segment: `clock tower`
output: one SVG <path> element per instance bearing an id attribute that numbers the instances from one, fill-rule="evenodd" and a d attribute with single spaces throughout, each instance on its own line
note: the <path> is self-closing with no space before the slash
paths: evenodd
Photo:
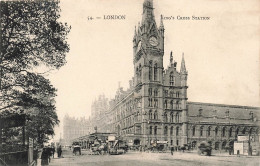
<path id="1" fill-rule="evenodd" d="M 157 29 L 157 27 L 154 16 L 153 0 L 145 0 L 143 4 L 143 8 L 142 19 L 141 23 L 138 23 L 138 27 L 135 28 L 135 32 L 133 40 L 133 59 L 135 72 L 135 86 L 146 83 L 162 83 L 163 71 L 163 66 L 164 44 L 164 29 L 162 17 L 161 20 L 160 25 Z"/>
<path id="2" fill-rule="evenodd" d="M 163 20 L 161 17 L 160 25 L 158 28 L 154 16 L 153 0 L 144 0 L 143 7 L 142 20 L 135 29 L 133 41 L 133 52 L 134 74 L 135 100 L 138 100 L 140 102 L 140 106 L 137 111 L 141 115 L 141 120 L 137 125 L 136 123 L 136 128 L 140 128 L 141 133 L 142 137 L 141 140 L 142 144 L 148 144 L 150 138 L 148 129 L 151 124 L 149 120 L 149 116 L 151 112 L 158 112 L 153 115 L 157 118 L 157 122 L 161 121 L 162 116 L 163 108 L 163 103 L 162 99 L 163 95 L 163 66 L 164 44 L 164 31 Z M 155 133 L 161 134 L 161 129 L 158 125 L 158 128 L 152 128 L 157 131 Z"/>

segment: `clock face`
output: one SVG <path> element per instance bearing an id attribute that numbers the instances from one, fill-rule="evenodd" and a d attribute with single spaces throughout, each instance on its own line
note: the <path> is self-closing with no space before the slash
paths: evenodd
<path id="1" fill-rule="evenodd" d="M 137 47 L 137 53 L 141 48 L 141 44 L 142 44 L 140 40 Z"/>
<path id="2" fill-rule="evenodd" d="M 149 40 L 149 43 L 153 46 L 157 46 L 158 44 L 157 38 L 153 36 L 153 38 L 152 36 Z"/>

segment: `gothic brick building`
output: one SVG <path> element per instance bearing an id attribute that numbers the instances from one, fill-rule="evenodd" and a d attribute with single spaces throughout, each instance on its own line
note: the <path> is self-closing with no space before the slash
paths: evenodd
<path id="1" fill-rule="evenodd" d="M 133 40 L 133 52 L 134 76 L 130 83 L 129 89 L 125 91 L 120 87 L 117 91 L 115 98 L 109 101 L 109 106 L 104 106 L 108 109 L 102 109 L 104 113 L 95 116 L 94 121 L 96 121 L 95 125 L 99 126 L 97 130 L 115 132 L 122 136 L 129 144 L 144 145 L 149 145 L 156 141 L 167 142 L 168 146 L 175 145 L 181 145 L 189 143 L 195 146 L 199 142 L 205 140 L 210 141 L 216 149 L 223 147 L 237 139 L 237 134 L 249 134 L 257 137 L 259 129 L 259 108 L 242 106 L 188 102 L 187 91 L 188 87 L 187 85 L 188 71 L 186 70 L 184 56 L 183 54 L 179 70 L 171 52 L 169 65 L 165 70 L 163 66 L 165 29 L 162 18 L 158 27 L 155 20 L 153 2 L 152 0 L 144 0 L 143 7 L 142 21 L 135 30 Z M 95 103 L 93 106 L 93 115 L 97 114 Z"/>

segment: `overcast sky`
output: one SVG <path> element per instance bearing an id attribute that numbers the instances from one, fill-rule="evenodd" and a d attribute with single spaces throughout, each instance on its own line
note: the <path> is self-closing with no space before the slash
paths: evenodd
<path id="1" fill-rule="evenodd" d="M 186 66 L 188 73 L 188 96 L 190 101 L 238 105 L 259 106 L 259 26 L 259 0 L 227 0 L 223 1 L 213 0 L 154 0 L 155 16 L 158 27 L 161 14 L 167 17 L 174 16 L 175 20 L 164 20 L 165 32 L 165 45 L 164 68 L 168 67 L 170 51 L 173 51 L 174 60 L 178 62 L 177 68 L 180 69 L 181 56 L 184 51 Z M 61 21 L 66 22 L 73 28 L 68 36 L 68 41 L 70 45 L 70 51 L 67 56 L 67 63 L 64 67 L 57 71 L 53 72 L 49 75 L 53 85 L 58 89 L 57 104 L 57 112 L 61 121 L 65 114 L 76 117 L 89 116 L 91 111 L 91 104 L 93 100 L 101 94 L 105 94 L 109 98 L 113 98 L 118 87 L 119 80 L 124 89 L 129 87 L 128 81 L 133 77 L 133 46 L 132 41 L 134 33 L 134 27 L 141 21 L 142 7 L 143 0 L 61 0 Z M 177 16 L 187 17 L 198 16 L 210 17 L 210 20 L 205 21 L 199 20 L 176 20 Z M 126 20 L 104 20 L 103 15 L 126 15 Z M 95 17 L 102 17 L 102 19 L 87 20 L 90 16 Z M 61 130 L 57 129 L 56 135 L 58 135 Z"/>

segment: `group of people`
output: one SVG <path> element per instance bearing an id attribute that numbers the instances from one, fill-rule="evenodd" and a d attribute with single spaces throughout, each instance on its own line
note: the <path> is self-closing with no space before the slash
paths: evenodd
<path id="1" fill-rule="evenodd" d="M 52 146 L 47 146 L 49 147 L 44 147 L 41 155 L 41 165 L 48 165 L 50 163 L 51 159 L 51 157 L 54 158 L 55 151 L 55 147 L 54 146 L 50 147 Z M 57 148 L 57 156 L 60 158 L 62 155 L 62 148 L 60 144 Z"/>

